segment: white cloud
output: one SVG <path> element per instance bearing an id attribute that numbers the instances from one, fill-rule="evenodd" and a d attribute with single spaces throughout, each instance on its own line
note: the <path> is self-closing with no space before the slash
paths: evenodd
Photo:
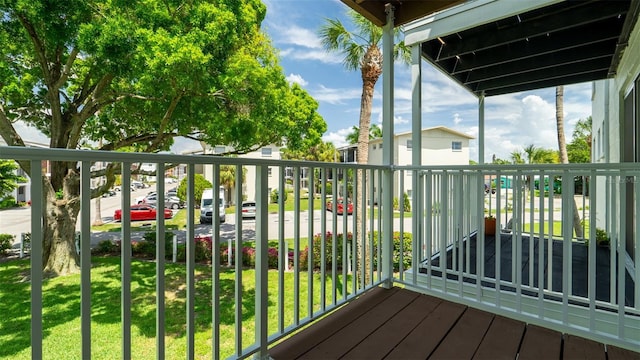
<path id="1" fill-rule="evenodd" d="M 290 83 L 296 83 L 303 87 L 307 85 L 308 83 L 300 74 L 296 74 L 290 73 L 286 78 L 286 80 Z"/>
<path id="2" fill-rule="evenodd" d="M 285 50 L 280 52 L 280 54 L 284 59 L 284 57 L 289 58 L 296 60 L 312 60 L 319 61 L 326 64 L 338 64 L 342 63 L 342 58 L 338 54 L 334 53 L 330 53 L 323 50 L 312 50 L 304 49 L 288 48 Z"/>
<path id="3" fill-rule="evenodd" d="M 360 99 L 361 95 L 361 89 L 346 89 L 330 88 L 320 85 L 319 89 L 309 90 L 310 94 L 319 102 L 325 102 L 333 105 L 342 104 L 346 104 L 355 99 Z"/>
<path id="4" fill-rule="evenodd" d="M 277 26 L 273 28 L 277 31 L 278 36 L 275 40 L 276 43 L 300 46 L 301 47 L 313 49 L 322 49 L 322 44 L 320 38 L 314 31 L 294 25 L 292 26 Z"/>
<path id="5" fill-rule="evenodd" d="M 339 131 L 326 133 L 322 138 L 323 141 L 333 143 L 335 147 L 340 147 L 348 145 L 346 138 L 348 134 L 352 132 L 352 128 L 347 128 L 337 130 Z"/>
<path id="6" fill-rule="evenodd" d="M 458 113 L 456 113 L 454 114 L 453 123 L 456 125 L 460 124 L 462 121 L 462 119 Z"/>

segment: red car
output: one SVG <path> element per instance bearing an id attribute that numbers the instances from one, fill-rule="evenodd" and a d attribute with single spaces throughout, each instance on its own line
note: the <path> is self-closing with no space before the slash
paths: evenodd
<path id="1" fill-rule="evenodd" d="M 137 204 L 129 206 L 131 210 L 130 212 L 132 221 L 141 220 L 156 220 L 156 208 L 148 204 Z M 121 221 L 122 217 L 122 209 L 117 209 L 114 214 L 114 221 Z M 174 215 L 170 209 L 164 209 L 164 218 L 167 219 L 171 218 Z"/>
<path id="2" fill-rule="evenodd" d="M 344 202 L 343 198 L 338 198 L 338 200 L 336 206 L 336 213 L 341 216 L 344 212 Z M 348 199 L 347 206 L 347 214 L 349 215 L 353 214 L 353 203 L 349 200 Z M 329 211 L 333 211 L 333 205 L 332 201 L 328 201 L 326 205 L 327 210 Z"/>

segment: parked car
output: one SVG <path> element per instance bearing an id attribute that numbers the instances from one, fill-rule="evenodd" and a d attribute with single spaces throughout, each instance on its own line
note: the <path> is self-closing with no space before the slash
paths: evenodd
<path id="1" fill-rule="evenodd" d="M 170 196 L 165 198 L 164 207 L 170 209 L 176 210 L 184 207 L 186 205 L 179 198 Z M 157 207 L 157 193 L 153 192 L 144 197 L 139 203 L 143 203 L 152 205 Z"/>
<path id="2" fill-rule="evenodd" d="M 344 213 L 344 199 L 342 198 L 338 198 L 336 206 L 336 214 L 341 215 Z M 347 214 L 349 215 L 353 214 L 353 204 L 349 199 L 347 202 Z M 326 204 L 326 209 L 329 211 L 333 211 L 333 202 L 329 200 Z"/>
<path id="3" fill-rule="evenodd" d="M 149 204 L 136 204 L 130 206 L 131 221 L 148 220 L 155 220 L 157 211 L 155 207 Z M 114 221 L 121 221 L 122 217 L 122 209 L 117 209 L 114 213 Z M 169 209 L 163 209 L 164 213 L 164 218 L 169 219 L 173 216 L 173 212 Z"/>
<path id="4" fill-rule="evenodd" d="M 120 185 L 116 185 L 115 187 L 114 185 L 114 190 L 119 192 L 120 190 L 121 192 L 121 187 Z M 130 189 L 131 191 L 135 191 L 137 189 L 132 185 L 130 185 Z"/>
<path id="5" fill-rule="evenodd" d="M 243 219 L 248 218 L 255 218 L 256 216 L 256 203 L 253 201 L 246 201 L 242 203 L 242 217 Z"/>
<path id="6" fill-rule="evenodd" d="M 175 189 L 171 189 L 167 191 L 165 195 L 167 196 L 165 197 L 171 197 L 169 196 L 177 197 L 177 189 L 173 188 Z"/>
<path id="7" fill-rule="evenodd" d="M 134 188 L 139 189 L 141 189 L 147 187 L 149 186 L 139 181 L 132 181 L 131 184 Z"/>
<path id="8" fill-rule="evenodd" d="M 107 190 L 106 192 L 102 194 L 103 199 L 104 198 L 114 196 L 116 195 L 116 191 L 112 190 Z"/>

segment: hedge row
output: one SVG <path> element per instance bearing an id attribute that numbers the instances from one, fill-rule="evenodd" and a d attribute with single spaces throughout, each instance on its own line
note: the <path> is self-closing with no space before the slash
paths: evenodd
<path id="1" fill-rule="evenodd" d="M 344 264 L 344 246 L 352 247 L 353 236 L 349 232 L 345 238 L 342 233 L 334 235 L 328 231 L 324 236 L 318 234 L 314 236 L 312 255 L 314 269 L 321 269 L 323 257 L 325 269 L 331 269 L 333 265 L 334 241 L 336 245 L 336 267 L 341 268 Z M 405 232 L 402 244 L 402 257 L 400 253 L 400 232 L 395 232 L 393 237 L 394 247 L 394 270 L 399 270 L 400 258 L 403 262 L 403 268 L 407 269 L 410 265 L 412 244 L 411 234 Z M 155 232 L 149 232 L 144 235 L 144 241 L 132 241 L 132 255 L 136 257 L 154 259 L 156 251 L 156 239 Z M 195 238 L 195 261 L 202 263 L 212 263 L 212 242 L 211 237 L 207 236 Z M 102 241 L 93 249 L 93 254 L 117 255 L 121 252 L 120 242 Z M 256 258 L 255 247 L 243 246 L 241 256 L 242 266 L 249 267 L 254 267 Z M 279 258 L 278 248 L 268 248 L 267 259 L 269 268 L 278 268 Z M 297 266 L 301 269 L 308 269 L 309 253 L 307 246 L 298 253 Z M 378 239 L 378 231 L 373 231 L 367 242 L 373 245 L 372 251 L 374 255 L 373 265 L 377 267 Z M 165 252 L 167 260 L 173 257 L 172 233 L 168 232 L 165 238 Z M 221 265 L 229 263 L 229 247 L 225 245 L 220 247 L 218 254 Z M 177 244 L 177 261 L 182 262 L 186 261 L 186 244 Z M 287 252 L 287 259 L 291 265 L 296 263 L 296 255 L 292 252 Z M 235 265 L 236 256 L 235 247 L 231 247 L 231 265 Z"/>

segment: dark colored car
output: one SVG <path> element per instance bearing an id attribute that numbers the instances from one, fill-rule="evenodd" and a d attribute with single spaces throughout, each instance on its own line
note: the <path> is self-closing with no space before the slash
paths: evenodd
<path id="1" fill-rule="evenodd" d="M 157 211 L 155 207 L 151 205 L 147 204 L 138 204 L 134 205 L 130 206 L 131 221 L 148 220 L 155 220 Z M 114 214 L 114 221 L 121 221 L 122 217 L 122 209 L 117 209 Z M 173 212 L 169 209 L 163 209 L 164 213 L 164 218 L 169 219 L 173 216 Z"/>
<path id="2" fill-rule="evenodd" d="M 336 214 L 341 215 L 344 213 L 344 207 L 345 207 L 343 198 L 339 198 L 336 205 Z M 347 214 L 349 215 L 353 214 L 353 204 L 349 199 L 347 202 Z M 326 204 L 326 209 L 329 211 L 333 211 L 333 205 L 332 201 L 328 201 Z"/>
<path id="3" fill-rule="evenodd" d="M 115 194 L 117 193 L 113 190 L 108 190 L 102 194 L 102 197 L 105 198 L 109 197 L 117 195 Z"/>

